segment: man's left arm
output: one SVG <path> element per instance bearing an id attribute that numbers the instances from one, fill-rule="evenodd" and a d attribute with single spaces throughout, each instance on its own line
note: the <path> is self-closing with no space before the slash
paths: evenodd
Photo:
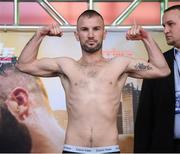
<path id="1" fill-rule="evenodd" d="M 166 76 L 170 74 L 170 70 L 166 61 L 160 49 L 157 44 L 153 39 L 152 36 L 141 27 L 137 25 L 133 25 L 131 29 L 128 31 L 126 36 L 127 40 L 141 40 L 144 44 L 148 54 L 149 62 L 143 61 L 145 60 L 135 59 L 130 61 L 129 67 L 131 71 L 130 76 L 133 76 L 138 77 L 136 75 L 141 78 L 148 78 L 161 77 Z M 133 74 L 134 73 L 136 74 Z"/>

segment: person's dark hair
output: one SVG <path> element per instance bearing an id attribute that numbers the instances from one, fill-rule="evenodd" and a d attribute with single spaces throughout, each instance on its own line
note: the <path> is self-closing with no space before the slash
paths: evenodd
<path id="1" fill-rule="evenodd" d="M 5 70 L 15 66 L 15 61 L 14 63 L 10 62 L 12 63 L 1 63 L 0 61 L 0 75 L 5 75 Z"/>
<path id="2" fill-rule="evenodd" d="M 15 118 L 10 112 L 7 107 L 5 103 L 1 103 L 0 101 L 0 153 L 29 153 L 31 152 L 32 142 L 30 134 L 27 127 L 24 125 L 19 123 Z"/>
<path id="3" fill-rule="evenodd" d="M 90 18 L 95 16 L 99 16 L 104 22 L 104 20 L 101 14 L 94 10 L 88 10 L 84 11 L 79 17 L 78 16 L 77 23 L 81 17 L 86 17 Z"/>
<path id="4" fill-rule="evenodd" d="M 172 10 L 180 10 L 180 5 L 176 5 L 172 6 L 164 10 L 164 13 L 169 11 Z"/>

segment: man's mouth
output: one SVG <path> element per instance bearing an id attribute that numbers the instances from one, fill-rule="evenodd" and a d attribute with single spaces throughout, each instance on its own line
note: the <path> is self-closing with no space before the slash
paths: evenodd
<path id="1" fill-rule="evenodd" d="M 167 40 L 168 38 L 172 38 L 172 36 L 170 36 L 166 35 Z"/>
<path id="2" fill-rule="evenodd" d="M 93 45 L 97 42 L 93 40 L 91 41 L 86 42 L 90 45 Z"/>

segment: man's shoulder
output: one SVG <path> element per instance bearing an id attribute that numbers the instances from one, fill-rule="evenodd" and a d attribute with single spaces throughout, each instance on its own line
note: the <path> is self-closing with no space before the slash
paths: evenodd
<path id="1" fill-rule="evenodd" d="M 170 48 L 170 49 L 164 52 L 163 54 L 165 55 L 169 55 L 170 54 L 171 55 L 174 50 L 174 48 Z"/>
<path id="2" fill-rule="evenodd" d="M 74 62 L 74 63 L 77 62 L 75 59 L 68 57 L 57 57 L 56 59 L 59 61 L 61 61 L 69 63 Z"/>
<path id="3" fill-rule="evenodd" d="M 67 67 L 69 70 L 69 67 L 76 66 L 77 62 L 75 59 L 68 57 L 57 57 L 56 60 L 57 63 L 63 67 Z"/>
<path id="4" fill-rule="evenodd" d="M 124 61 L 132 59 L 130 58 L 132 57 L 124 56 L 117 56 L 119 57 L 114 57 L 109 61 Z"/>
<path id="5" fill-rule="evenodd" d="M 167 59 L 172 59 L 174 56 L 174 51 L 173 53 L 174 49 L 175 48 L 172 48 L 163 53 L 164 57 Z"/>

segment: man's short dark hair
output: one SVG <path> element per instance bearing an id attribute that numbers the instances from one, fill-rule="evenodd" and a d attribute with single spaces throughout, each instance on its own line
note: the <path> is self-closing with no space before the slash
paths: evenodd
<path id="1" fill-rule="evenodd" d="M 180 5 L 174 5 L 164 10 L 164 13 L 172 10 L 180 10 Z"/>
<path id="2" fill-rule="evenodd" d="M 0 153 L 30 153 L 31 151 L 32 146 L 32 142 L 30 134 L 28 128 L 24 125 L 18 122 L 15 117 L 11 114 L 7 107 L 5 103 L 1 102 L 0 103 Z"/>
<path id="3" fill-rule="evenodd" d="M 79 17 L 78 16 L 77 23 L 81 17 L 86 17 L 90 18 L 95 16 L 99 16 L 104 22 L 104 20 L 101 14 L 94 10 L 88 10 L 84 11 Z"/>

